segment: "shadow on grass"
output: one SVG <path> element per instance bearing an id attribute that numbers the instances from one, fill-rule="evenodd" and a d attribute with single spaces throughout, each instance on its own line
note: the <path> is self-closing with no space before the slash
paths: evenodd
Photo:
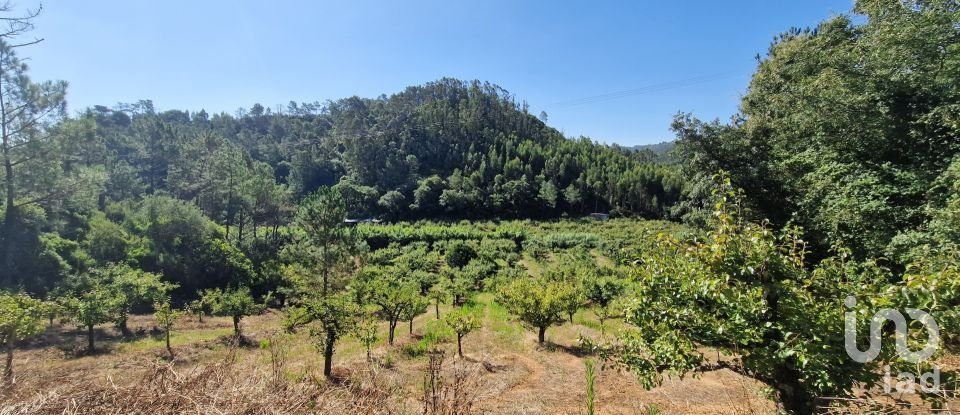
<path id="1" fill-rule="evenodd" d="M 580 358 L 591 356 L 594 355 L 590 351 L 580 347 L 574 346 L 567 346 L 550 341 L 546 341 L 540 346 L 543 350 L 553 352 L 557 351 L 564 352 L 573 356 Z"/>

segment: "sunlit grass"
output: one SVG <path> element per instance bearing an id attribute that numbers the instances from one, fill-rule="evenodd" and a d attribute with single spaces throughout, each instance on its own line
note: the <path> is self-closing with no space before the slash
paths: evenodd
<path id="1" fill-rule="evenodd" d="M 199 329 L 180 331 L 174 330 L 171 334 L 170 342 L 172 347 L 188 345 L 210 341 L 233 334 L 232 328 L 212 328 L 210 329 Z M 149 336 L 130 341 L 118 343 L 117 347 L 118 351 L 125 352 L 131 352 L 157 350 L 166 348 L 165 338 L 163 334 L 155 336 Z"/>

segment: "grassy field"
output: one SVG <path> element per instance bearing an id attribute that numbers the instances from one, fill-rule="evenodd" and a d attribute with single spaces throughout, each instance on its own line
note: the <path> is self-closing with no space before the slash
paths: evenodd
<path id="1" fill-rule="evenodd" d="M 112 412 L 103 401 L 123 397 L 127 405 L 135 404 L 129 395 L 166 381 L 171 388 L 178 387 L 173 379 L 189 379 L 213 367 L 232 372 L 223 374 L 218 385 L 181 385 L 206 390 L 186 412 L 213 413 L 217 407 L 235 413 L 242 403 L 217 402 L 249 393 L 248 399 L 283 399 L 286 392 L 269 388 L 273 378 L 271 348 L 286 349 L 279 372 L 285 389 L 309 390 L 316 403 L 298 408 L 305 411 L 346 409 L 358 413 L 422 413 L 422 401 L 429 356 L 413 352 L 435 318 L 433 310 L 415 319 L 412 335 L 402 323 L 396 345 L 385 345 L 387 325 L 381 325 L 381 340 L 373 350 L 374 362 L 366 362 L 364 347 L 351 337 L 340 343 L 334 361 L 339 382 L 322 381 L 322 356 L 304 333 L 286 335 L 279 333 L 281 313 L 272 310 L 243 320 L 243 328 L 250 344 L 238 347 L 230 344 L 231 321 L 225 318 L 185 319 L 171 337 L 175 358 L 170 362 L 161 337 L 148 334 L 155 324 L 150 316 L 134 316 L 130 328 L 148 333 L 125 341 L 112 327 L 99 327 L 100 355 L 86 356 L 79 352 L 85 344 L 84 333 L 67 324 L 50 327 L 42 337 L 16 355 L 17 387 L 5 397 L 6 413 L 83 413 Z M 580 311 L 571 323 L 549 328 L 545 347 L 537 346 L 535 333 L 522 327 L 486 292 L 472 298 L 474 305 L 483 309 L 483 327 L 464 339 L 465 360 L 456 359 L 455 339 L 447 338 L 433 346 L 445 352 L 445 370 L 466 372 L 473 387 L 468 394 L 478 412 L 516 414 L 584 414 L 586 394 L 584 360 L 577 349 L 579 335 L 599 336 L 599 323 L 590 311 Z M 610 368 L 601 370 L 596 382 L 598 414 L 696 413 L 725 414 L 773 413 L 773 404 L 763 397 L 761 385 L 728 371 L 707 372 L 698 378 L 668 379 L 662 387 L 646 392 L 629 374 Z M 390 394 L 382 401 L 363 403 L 377 391 Z M 606 322 L 608 333 L 623 326 L 620 321 Z M 351 383 L 361 383 L 372 390 L 355 390 Z M 273 412 L 286 412 L 278 401 Z M 169 370 L 171 380 L 157 374 Z M 449 311 L 449 306 L 441 307 L 441 316 Z"/>

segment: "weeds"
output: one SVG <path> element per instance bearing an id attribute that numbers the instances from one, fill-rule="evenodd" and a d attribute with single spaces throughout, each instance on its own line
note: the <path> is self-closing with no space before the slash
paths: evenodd
<path id="1" fill-rule="evenodd" d="M 474 413 L 474 407 L 479 401 L 479 393 L 481 381 L 480 370 L 482 366 L 478 364 L 467 364 L 461 359 L 455 360 L 449 374 L 445 375 L 443 371 L 444 353 L 440 351 L 435 351 L 430 353 L 427 373 L 424 380 L 423 415 L 466 415 Z"/>

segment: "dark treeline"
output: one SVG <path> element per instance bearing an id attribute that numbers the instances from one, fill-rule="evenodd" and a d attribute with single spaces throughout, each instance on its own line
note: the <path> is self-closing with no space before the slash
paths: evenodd
<path id="1" fill-rule="evenodd" d="M 295 103 L 273 110 L 257 104 L 234 115 L 172 110 L 156 113 L 149 101 L 112 108 L 94 107 L 80 118 L 92 120 L 99 146 L 89 158 L 95 163 L 129 165 L 140 183 L 138 189 L 122 189 L 115 196 L 121 200 L 141 191 L 148 194 L 163 190 L 186 200 L 197 200 L 205 212 L 227 224 L 248 221 L 253 209 L 242 189 L 234 193 L 239 200 L 232 204 L 206 192 L 205 180 L 229 167 L 237 187 L 258 176 L 272 175 L 277 183 L 288 185 L 291 196 L 296 200 L 322 186 L 341 186 L 354 215 L 395 218 L 478 217 L 542 217 L 598 211 L 660 218 L 679 197 L 681 181 L 673 169 L 652 163 L 650 154 L 596 144 L 588 139 L 570 140 L 532 115 L 505 90 L 487 83 L 445 79 L 375 99 L 350 98 L 324 103 Z"/>
<path id="2" fill-rule="evenodd" d="M 682 182 L 678 167 L 658 162 L 652 153 L 598 144 L 584 137 L 573 141 L 545 124 L 546 116 L 534 117 L 511 94 L 491 84 L 444 79 L 375 99 L 350 98 L 324 103 L 293 103 L 275 110 L 256 104 L 233 115 L 173 110 L 157 112 L 150 101 L 89 108 L 72 118 L 64 116 L 63 84 L 49 84 L 51 113 L 43 115 L 43 128 L 20 138 L 24 146 L 10 146 L 11 153 L 24 155 L 26 162 L 16 161 L 9 182 L 14 201 L 5 222 L 4 277 L 7 285 L 21 285 L 33 292 L 45 292 L 64 277 L 98 263 L 132 260 L 146 270 L 163 273 L 186 293 L 223 284 L 227 275 L 248 274 L 274 258 L 283 242 L 282 231 L 302 198 L 322 187 L 333 187 L 347 202 L 350 217 L 393 220 L 428 218 L 546 218 L 600 211 L 625 216 L 665 217 L 680 196 Z"/>

